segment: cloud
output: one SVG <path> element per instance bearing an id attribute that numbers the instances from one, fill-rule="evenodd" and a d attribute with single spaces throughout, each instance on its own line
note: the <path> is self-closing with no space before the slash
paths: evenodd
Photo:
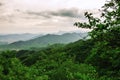
<path id="1" fill-rule="evenodd" d="M 54 11 L 42 11 L 40 12 L 28 11 L 27 14 L 37 16 L 41 16 L 47 18 L 58 17 L 62 17 L 75 18 L 83 18 L 83 13 L 85 12 L 78 10 L 80 9 L 72 8 L 70 9 L 61 9 Z"/>
<path id="2" fill-rule="evenodd" d="M 76 19 L 78 20 L 79 19 L 81 21 L 85 21 L 86 20 L 84 14 L 84 12 L 89 12 L 93 13 L 96 17 L 101 13 L 96 9 L 88 9 L 84 10 L 86 9 L 82 10 L 84 9 L 72 8 L 68 8 L 70 9 L 60 9 L 52 11 L 46 10 L 48 11 L 27 11 L 23 14 L 27 14 L 28 15 L 26 19 L 28 18 L 29 19 L 46 19 L 44 20 L 53 19 L 59 19 L 59 18 L 63 20 L 64 19 L 73 19 L 71 20 Z"/>
<path id="3" fill-rule="evenodd" d="M 4 4 L 0 3 L 0 7 L 1 6 Z"/>
<path id="4" fill-rule="evenodd" d="M 79 21 L 83 22 L 86 21 L 84 17 L 84 12 L 86 11 L 90 11 L 95 13 L 96 15 L 97 13 L 97 11 L 95 10 L 85 10 L 77 8 L 66 8 L 54 9 L 50 9 L 44 10 L 44 11 L 40 9 L 41 10 L 38 10 L 34 9 L 36 10 L 31 9 L 30 11 L 30 9 L 24 10 L 21 8 L 15 8 L 11 6 L 9 9 L 8 6 L 2 6 L 2 10 L 0 16 L 0 26 L 1 30 L 0 33 L 11 33 L 15 31 L 20 33 L 25 32 L 32 32 L 37 33 L 42 32 L 44 33 L 49 32 L 53 32 L 61 30 L 62 31 L 69 31 L 78 29 L 77 27 L 73 27 L 74 22 L 78 22 Z M 5 5 L 4 3 L 3 5 Z M 4 32 L 1 32 L 2 31 Z"/>
<path id="5" fill-rule="evenodd" d="M 77 9 L 61 9 L 61 10 L 54 12 L 49 13 L 53 16 L 68 17 L 74 18 L 79 17 L 84 17 L 80 15 L 82 14 L 78 12 L 80 11 Z"/>
<path id="6" fill-rule="evenodd" d="M 36 12 L 28 11 L 27 14 L 33 16 L 39 16 L 47 18 L 51 18 L 51 14 L 50 16 L 49 12 L 45 11 L 47 12 L 43 11 L 45 12 Z"/>

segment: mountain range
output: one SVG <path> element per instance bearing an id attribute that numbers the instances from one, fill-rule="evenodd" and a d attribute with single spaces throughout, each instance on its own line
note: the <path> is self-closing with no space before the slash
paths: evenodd
<path id="1" fill-rule="evenodd" d="M 49 34 L 42 36 L 37 37 L 29 40 L 23 41 L 22 40 L 18 41 L 5 45 L 0 46 L 0 49 L 27 49 L 37 47 L 37 48 L 41 47 L 45 47 L 49 45 L 57 44 L 57 43 L 61 44 L 65 44 L 77 41 L 78 40 L 83 38 L 86 34 L 87 33 L 64 33 L 66 34 L 59 35 L 53 34 Z"/>

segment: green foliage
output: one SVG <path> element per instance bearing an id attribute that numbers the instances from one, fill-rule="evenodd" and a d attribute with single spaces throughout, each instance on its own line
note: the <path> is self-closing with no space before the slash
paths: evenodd
<path id="1" fill-rule="evenodd" d="M 94 43 L 94 44 L 91 49 L 89 54 L 91 54 L 86 58 L 85 63 L 90 64 L 91 64 L 96 67 L 96 69 L 100 76 L 104 76 L 100 79 L 107 80 L 106 77 L 108 77 L 112 80 L 119 80 L 120 78 L 117 76 L 120 76 L 119 71 L 120 71 L 120 67 L 119 60 L 118 56 L 120 56 L 120 24 L 120 1 L 118 0 L 111 0 L 107 2 L 106 3 L 102 8 L 101 18 L 95 18 L 92 14 L 92 13 L 85 12 L 85 16 L 88 20 L 88 22 L 86 23 L 77 22 L 73 25 L 83 28 L 88 28 L 93 30 L 90 32 L 89 33 L 89 37 L 90 35 L 91 39 Z"/>
<path id="2" fill-rule="evenodd" d="M 102 13 L 101 16 L 100 20 L 99 18 L 97 18 L 93 17 L 92 13 L 85 12 L 85 16 L 88 20 L 88 23 L 83 23 L 77 22 L 73 25 L 83 28 L 88 28 L 93 30 L 88 34 L 94 39 L 96 39 L 96 41 L 100 40 L 99 41 L 103 38 L 104 40 L 104 37 L 108 37 L 109 36 L 104 36 L 104 34 L 109 33 L 109 32 L 114 26 L 114 29 L 117 25 L 119 28 L 120 24 L 119 26 L 120 22 L 119 20 L 120 18 L 120 1 L 116 0 L 110 0 L 112 1 L 108 1 L 103 7 Z"/>
<path id="3" fill-rule="evenodd" d="M 90 49 L 91 51 L 93 44 L 94 46 L 94 42 L 91 40 L 79 40 L 79 41 L 69 44 L 66 46 L 65 47 L 65 51 L 68 55 L 73 56 L 75 56 L 75 60 L 78 62 L 83 63 L 86 58 L 90 55 Z"/>
<path id="4" fill-rule="evenodd" d="M 92 79 L 97 77 L 97 73 L 94 67 L 90 65 L 86 64 L 76 63 L 75 58 L 74 56 L 71 56 L 71 54 L 66 53 L 67 48 L 64 46 L 60 45 L 56 47 L 56 45 L 52 46 L 51 48 L 51 46 L 45 49 L 39 51 L 37 50 L 33 51 L 28 50 L 14 51 L 9 51 L 1 52 L 0 57 L 0 58 L 2 61 L 0 63 L 0 75 L 2 80 L 7 80 L 5 79 L 12 80 L 27 80 L 47 80 L 71 80 L 75 79 L 79 80 L 83 79 L 84 80 L 88 79 L 88 78 L 92 80 Z M 80 42 L 77 42 L 76 45 L 78 44 Z M 81 44 L 82 44 L 81 40 L 80 43 Z M 69 47 L 71 46 L 69 45 L 68 45 Z M 74 46 L 73 49 L 75 49 Z"/>

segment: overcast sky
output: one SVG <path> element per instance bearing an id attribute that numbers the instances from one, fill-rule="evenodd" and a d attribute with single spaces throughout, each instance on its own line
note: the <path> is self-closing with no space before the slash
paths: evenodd
<path id="1" fill-rule="evenodd" d="M 83 17 L 85 11 L 89 11 L 94 13 L 95 15 L 99 14 L 98 9 L 99 9 L 104 5 L 105 1 L 106 0 L 0 0 L 0 34 L 5 34 L 22 33 L 52 33 L 62 31 L 68 31 L 81 30 L 85 31 L 82 29 L 78 29 L 77 27 L 73 26 L 74 22 L 79 21 L 83 22 L 85 21 L 84 16 Z"/>

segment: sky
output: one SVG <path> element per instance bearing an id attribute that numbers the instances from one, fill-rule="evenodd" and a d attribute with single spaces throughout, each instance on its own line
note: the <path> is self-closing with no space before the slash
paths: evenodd
<path id="1" fill-rule="evenodd" d="M 80 22 L 85 22 L 86 20 L 84 17 L 84 12 L 88 11 L 93 13 L 97 16 L 100 13 L 98 9 L 101 9 L 105 2 L 105 0 L 0 0 L 0 34 L 6 34 L 23 33 L 55 33 L 61 31 L 66 31 L 66 32 L 79 30 L 82 31 L 89 31 L 84 29 L 83 29 L 73 26 L 74 23 L 79 21 Z"/>

